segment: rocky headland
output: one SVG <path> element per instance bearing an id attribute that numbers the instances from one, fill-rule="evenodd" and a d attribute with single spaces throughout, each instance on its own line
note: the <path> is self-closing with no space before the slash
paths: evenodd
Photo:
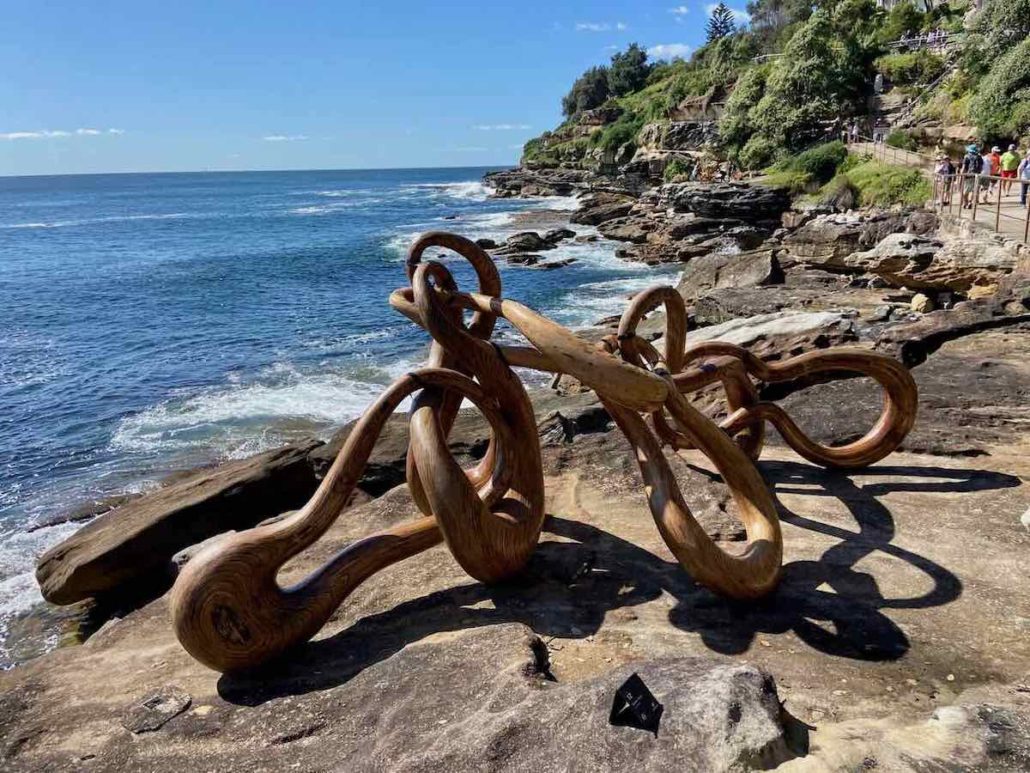
<path id="1" fill-rule="evenodd" d="M 548 516 L 541 543 L 523 577 L 495 587 L 476 583 L 441 546 L 383 571 L 358 588 L 313 641 L 257 673 L 222 676 L 198 664 L 177 643 L 169 623 L 167 589 L 201 545 L 296 509 L 308 499 L 350 432 L 175 476 L 153 494 L 91 505 L 69 516 L 89 523 L 41 557 L 36 577 L 51 607 L 15 622 L 19 666 L 0 674 L 0 759 L 8 770 L 526 770 L 745 770 L 1019 770 L 1030 766 L 1030 588 L 1026 581 L 1030 496 L 1030 250 L 1004 238 L 915 207 L 842 211 L 796 204 L 780 189 L 738 183 L 645 185 L 580 170 L 526 168 L 491 175 L 498 196 L 580 195 L 571 223 L 597 228 L 580 233 L 552 214 L 501 242 L 481 243 L 496 259 L 538 268 L 560 268 L 546 254 L 565 239 L 611 239 L 625 260 L 682 265 L 677 288 L 689 307 L 690 339 L 738 342 L 770 362 L 842 343 L 887 352 L 911 367 L 921 395 L 917 423 L 899 451 L 869 469 L 848 473 L 808 465 L 771 433 L 759 467 L 776 498 L 784 530 L 784 576 L 776 593 L 760 603 L 730 603 L 697 584 L 679 567 L 654 528 L 632 451 L 592 392 L 568 376 L 533 392 L 548 493 Z M 416 512 L 405 485 L 406 417 L 391 418 L 352 501 L 322 541 L 286 566 L 284 585 L 304 577 L 343 546 Z M 800 426 L 821 442 L 845 443 L 866 430 L 879 412 L 879 392 L 861 379 L 815 384 L 758 385 L 763 397 L 778 399 Z M 713 539 L 729 545 L 745 538 L 732 501 L 708 458 L 690 450 L 667 454 L 693 511 Z M 607 723 L 614 689 L 636 671 L 665 707 L 658 735 Z M 478 413 L 462 411 L 449 440 L 453 455 L 465 467 L 484 455 L 490 430 Z M 39 656 L 39 632 L 57 621 L 66 633 L 61 647 Z M 713 417 L 726 408 L 718 391 L 704 390 L 693 399 Z M 661 345 L 662 319 L 654 314 L 640 327 Z M 596 339 L 618 325 L 608 318 L 582 334 Z"/>

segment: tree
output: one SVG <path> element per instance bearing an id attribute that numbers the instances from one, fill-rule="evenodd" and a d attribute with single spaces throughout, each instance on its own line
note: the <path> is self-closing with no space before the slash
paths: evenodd
<path id="1" fill-rule="evenodd" d="M 562 111 L 565 116 L 570 117 L 580 112 L 598 107 L 603 104 L 610 96 L 608 81 L 608 69 L 602 66 L 590 68 L 576 80 L 568 94 L 562 99 Z"/>
<path id="2" fill-rule="evenodd" d="M 636 43 L 631 43 L 625 52 L 619 52 L 612 56 L 610 66 L 608 70 L 608 88 L 612 95 L 621 96 L 638 91 L 645 86 L 651 67 L 647 61 L 647 53 Z"/>
<path id="3" fill-rule="evenodd" d="M 1015 138 L 1030 128 L 1030 38 L 1015 46 L 998 60 L 978 86 L 970 103 L 969 112 L 982 136 Z"/>
<path id="4" fill-rule="evenodd" d="M 974 33 L 983 40 L 983 52 L 988 66 L 1009 52 L 1016 46 L 1030 37 L 1030 0 L 988 0 L 974 24 Z"/>
<path id="5" fill-rule="evenodd" d="M 711 43 L 732 34 L 736 31 L 736 25 L 734 20 L 733 13 L 730 8 L 726 6 L 724 2 L 720 2 L 712 11 L 710 18 L 706 24 L 707 42 Z"/>

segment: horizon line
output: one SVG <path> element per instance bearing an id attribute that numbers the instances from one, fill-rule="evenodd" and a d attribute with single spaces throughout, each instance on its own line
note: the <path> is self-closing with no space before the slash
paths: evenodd
<path id="1" fill-rule="evenodd" d="M 408 170 L 413 171 L 459 169 L 482 169 L 496 167 L 510 168 L 518 166 L 518 162 L 504 164 L 486 164 L 435 166 L 362 167 L 344 168 L 325 168 L 317 167 L 282 169 L 221 169 L 134 171 L 88 172 L 45 173 L 6 175 L 0 173 L 0 180 L 53 177 L 136 175 L 191 174 L 236 174 L 269 173 L 322 172 L 358 172 L 399 171 Z"/>

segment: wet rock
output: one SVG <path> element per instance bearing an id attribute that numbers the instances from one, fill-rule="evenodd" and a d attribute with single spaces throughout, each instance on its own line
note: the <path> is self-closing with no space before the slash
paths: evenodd
<path id="1" fill-rule="evenodd" d="M 506 239 L 504 247 L 504 252 L 527 252 L 544 251 L 555 248 L 555 244 L 548 241 L 542 237 L 536 232 L 530 231 L 516 233 L 510 236 Z"/>
<path id="2" fill-rule="evenodd" d="M 688 263 L 677 286 L 679 292 L 688 302 L 714 289 L 730 287 L 752 287 L 783 283 L 784 275 L 773 250 L 759 250 L 759 251 L 731 254 L 713 254 L 699 257 Z"/>
<path id="3" fill-rule="evenodd" d="M 516 265 L 535 266 L 540 262 L 542 258 L 540 255 L 525 253 L 515 253 L 507 256 L 507 262 Z"/>
<path id="4" fill-rule="evenodd" d="M 670 208 L 677 212 L 691 212 L 701 216 L 721 219 L 734 218 L 748 221 L 765 220 L 774 221 L 772 228 L 779 226 L 782 214 L 790 208 L 790 197 L 783 191 L 762 186 L 755 186 L 742 183 L 721 183 L 715 184 L 681 183 L 662 186 L 657 193 L 659 208 Z"/>
<path id="5" fill-rule="evenodd" d="M 480 238 L 475 240 L 475 243 L 480 247 L 484 249 L 489 250 L 495 249 L 499 246 L 495 240 L 488 238 Z"/>
<path id="6" fill-rule="evenodd" d="M 569 217 L 572 223 L 587 225 L 596 225 L 625 216 L 630 212 L 635 203 L 635 198 L 628 196 L 614 193 L 600 192 L 584 197 L 580 202 L 580 208 Z"/>
<path id="7" fill-rule="evenodd" d="M 487 174 L 484 178 L 485 184 L 494 189 L 494 196 L 500 198 L 552 196 L 568 196 L 588 188 L 594 179 L 593 173 L 579 169 L 539 169 L 517 168 Z"/>
<path id="8" fill-rule="evenodd" d="M 566 267 L 575 263 L 578 262 L 576 258 L 566 258 L 559 260 L 554 260 L 540 263 L 536 263 L 533 267 L 537 270 L 552 270 Z"/>
<path id="9" fill-rule="evenodd" d="M 133 706 L 122 718 L 121 725 L 134 734 L 139 734 L 159 730 L 168 722 L 186 711 L 191 704 L 191 696 L 179 687 L 173 686 L 166 686 Z"/>
<path id="10" fill-rule="evenodd" d="M 194 472 L 156 491 L 106 513 L 42 555 L 35 574 L 45 598 L 53 603 L 66 604 L 132 586 L 146 585 L 167 579 L 167 565 L 175 553 L 218 533 L 252 526 L 265 518 L 302 505 L 318 485 L 307 457 L 321 443 L 315 441 L 289 446 L 245 459 Z"/>
<path id="11" fill-rule="evenodd" d="M 566 228 L 555 228 L 547 231 L 543 236 L 544 241 L 555 244 L 564 240 L 572 238 L 576 236 L 576 233 L 570 229 Z"/>
<path id="12" fill-rule="evenodd" d="M 635 216 L 628 216 L 610 220 L 600 225 L 598 229 L 603 236 L 610 239 L 640 244 L 648 241 L 648 235 L 659 228 L 659 223 L 647 217 Z"/>

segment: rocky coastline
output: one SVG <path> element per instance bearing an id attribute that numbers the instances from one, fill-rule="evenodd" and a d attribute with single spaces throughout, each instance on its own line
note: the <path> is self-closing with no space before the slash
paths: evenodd
<path id="1" fill-rule="evenodd" d="M 440 548 L 377 575 L 347 600 L 317 640 L 262 674 L 219 678 L 179 649 L 168 623 L 166 593 L 177 573 L 205 542 L 280 516 L 307 501 L 352 428 L 343 426 L 328 443 L 312 441 L 176 476 L 152 494 L 92 504 L 66 517 L 87 525 L 41 557 L 36 576 L 52 607 L 18 621 L 17 667 L 0 675 L 0 758 L 10 770 L 210 769 L 519 770 L 527 767 L 662 770 L 674 762 L 691 769 L 1018 769 L 1030 764 L 1029 589 L 1024 579 L 1030 493 L 1026 432 L 1030 409 L 1030 250 L 918 208 L 837 212 L 824 207 L 797 208 L 784 191 L 739 183 L 671 183 L 650 187 L 577 169 L 515 169 L 487 176 L 498 197 L 580 196 L 580 206 L 569 219 L 621 244 L 618 257 L 651 265 L 683 266 L 676 288 L 689 306 L 690 340 L 732 340 L 770 362 L 841 343 L 887 352 L 911 366 L 921 392 L 918 422 L 899 452 L 868 471 L 848 474 L 807 466 L 772 435 L 760 467 L 777 498 L 787 533 L 784 583 L 771 600 L 750 607 L 729 604 L 692 582 L 671 558 L 652 526 L 630 450 L 593 393 L 568 376 L 533 392 L 549 493 L 544 542 L 521 581 L 492 589 L 472 582 Z M 351 504 L 319 545 L 288 568 L 284 583 L 303 577 L 342 545 L 411 515 L 405 483 L 406 421 L 398 414 L 389 421 Z M 820 442 L 845 443 L 877 417 L 879 393 L 862 382 L 759 385 Z M 738 542 L 744 535 L 721 481 L 703 455 L 669 454 L 701 525 L 719 542 Z M 556 216 L 540 218 L 501 243 L 480 243 L 497 259 L 541 270 L 564 267 L 546 254 L 565 240 L 590 240 Z M 668 719 L 657 737 L 608 726 L 606 701 L 619 683 L 636 670 L 665 704 Z M 449 441 L 457 462 L 467 467 L 485 453 L 489 429 L 479 414 L 462 411 Z M 66 629 L 65 645 L 37 658 L 43 621 Z M 726 408 L 715 391 L 693 398 L 711 416 Z M 612 333 L 618 319 L 603 319 L 587 337 Z M 655 314 L 641 327 L 658 340 L 663 320 Z"/>

